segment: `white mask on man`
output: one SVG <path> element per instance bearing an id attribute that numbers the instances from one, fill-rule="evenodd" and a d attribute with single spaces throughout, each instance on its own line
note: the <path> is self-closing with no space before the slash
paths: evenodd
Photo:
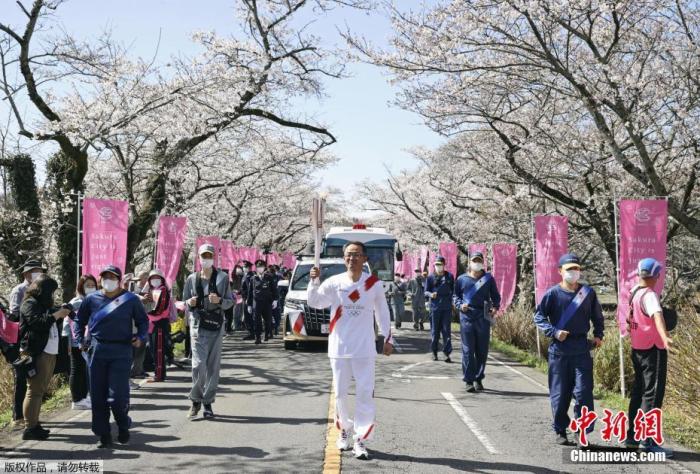
<path id="1" fill-rule="evenodd" d="M 482 271 L 484 266 L 483 263 L 477 262 L 471 262 L 470 265 L 470 269 L 475 272 L 479 272 Z"/>
<path id="2" fill-rule="evenodd" d="M 162 279 L 158 278 L 153 278 L 155 279 L 151 279 L 149 283 L 152 288 L 160 288 L 162 285 Z"/>
<path id="3" fill-rule="evenodd" d="M 444 269 L 444 265 L 440 264 L 437 264 L 433 267 L 435 267 L 435 271 L 439 274 L 443 273 Z"/>
<path id="4" fill-rule="evenodd" d="M 102 280 L 102 285 L 103 289 L 107 292 L 114 292 L 118 287 L 119 283 L 117 280 L 109 279 L 104 279 L 106 280 Z"/>
<path id="5" fill-rule="evenodd" d="M 256 267 L 256 271 L 258 275 L 262 275 L 265 271 L 265 267 Z"/>
<path id="6" fill-rule="evenodd" d="M 208 269 L 213 267 L 214 260 L 212 259 L 210 259 L 200 258 L 200 263 L 203 269 Z"/>
<path id="7" fill-rule="evenodd" d="M 564 277 L 563 275 L 564 281 L 565 281 L 570 284 L 574 284 L 577 283 L 580 278 L 580 271 L 578 270 L 569 270 L 564 272 Z"/>
<path id="8" fill-rule="evenodd" d="M 30 277 L 31 281 L 32 282 L 36 281 L 43 273 L 41 272 L 32 272 Z"/>

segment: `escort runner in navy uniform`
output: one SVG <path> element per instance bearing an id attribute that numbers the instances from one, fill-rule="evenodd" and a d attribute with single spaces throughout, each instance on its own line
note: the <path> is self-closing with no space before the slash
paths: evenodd
<path id="1" fill-rule="evenodd" d="M 100 274 L 102 290 L 86 296 L 78 312 L 78 341 L 83 350 L 88 350 L 88 346 L 84 339 L 86 325 L 90 334 L 90 346 L 89 377 L 92 406 L 92 430 L 100 439 L 98 447 L 105 448 L 111 446 L 112 440 L 109 418 L 111 409 L 118 427 L 118 442 L 128 443 L 131 420 L 128 415 L 129 407 L 129 378 L 132 362 L 132 346 L 138 348 L 144 344 L 148 336 L 148 319 L 142 303 L 136 295 L 120 288 L 121 270 L 114 266 L 107 266 Z M 137 335 L 133 336 L 132 331 L 134 323 L 137 329 Z"/>
<path id="2" fill-rule="evenodd" d="M 243 341 L 255 339 L 255 329 L 254 316 L 249 309 L 247 302 L 248 294 L 250 290 L 250 283 L 255 274 L 252 270 L 252 263 L 246 260 L 243 263 L 243 267 L 244 273 L 241 282 L 241 293 L 243 301 L 243 325 L 248 333 L 242 339 Z"/>
<path id="3" fill-rule="evenodd" d="M 593 362 L 590 350 L 601 346 L 604 333 L 604 320 L 601 307 L 595 292 L 592 288 L 578 283 L 580 276 L 581 266 L 579 257 L 574 254 L 566 254 L 560 258 L 559 265 L 562 282 L 548 290 L 537 307 L 534 319 L 538 328 L 551 338 L 548 357 L 549 369 L 548 374 L 551 406 L 553 415 L 553 429 L 556 434 L 556 443 L 563 445 L 568 443 L 566 430 L 570 422 L 568 411 L 572 396 L 575 400 L 574 413 L 576 418 L 580 417 L 582 407 L 586 406 L 590 412 L 594 410 L 593 391 Z M 593 342 L 587 339 L 591 323 L 593 323 Z M 592 423 L 585 432 L 590 433 L 594 428 Z"/>
<path id="4" fill-rule="evenodd" d="M 264 340 L 267 341 L 272 338 L 273 330 L 272 312 L 277 306 L 279 298 L 276 277 L 266 271 L 266 264 L 264 260 L 256 260 L 256 273 L 249 281 L 248 293 L 246 303 L 249 312 L 254 315 L 255 344 L 261 344 L 261 334 L 264 328 Z"/>
<path id="5" fill-rule="evenodd" d="M 454 285 L 454 276 L 444 269 L 445 259 L 441 256 L 437 256 L 434 266 L 436 272 L 429 275 L 426 281 L 425 292 L 425 296 L 430 299 L 431 311 L 430 309 L 431 332 L 431 349 L 433 353 L 433 360 L 438 361 L 438 348 L 440 336 L 442 333 L 443 343 L 443 351 L 446 357 L 445 362 L 451 363 L 450 355 L 452 351 L 451 334 L 452 306 L 452 301 Z"/>
<path id="6" fill-rule="evenodd" d="M 484 271 L 483 256 L 482 252 L 475 252 L 470 255 L 469 271 L 459 276 L 455 283 L 454 306 L 460 310 L 460 327 L 462 347 L 462 360 L 463 380 L 466 384 L 467 391 L 471 393 L 484 390 L 482 382 L 484 377 L 489 347 L 491 320 L 500 306 L 501 298 L 495 281 L 491 274 Z"/>

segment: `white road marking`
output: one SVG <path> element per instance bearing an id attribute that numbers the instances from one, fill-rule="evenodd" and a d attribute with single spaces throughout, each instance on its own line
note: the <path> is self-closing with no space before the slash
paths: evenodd
<path id="1" fill-rule="evenodd" d="M 541 388 L 546 392 L 550 392 L 549 391 L 548 387 L 542 384 L 525 374 L 503 362 L 496 358 L 491 355 L 488 355 L 488 358 L 505 367 L 511 371 L 519 375 Z"/>
<path id="2" fill-rule="evenodd" d="M 453 395 L 452 393 L 441 392 L 441 394 L 447 401 L 460 418 L 490 454 L 500 454 L 486 434 L 480 429 L 478 425 L 469 415 L 466 410 Z"/>
<path id="3" fill-rule="evenodd" d="M 429 361 L 422 361 L 414 364 L 410 364 L 392 373 L 392 377 L 406 379 L 417 379 L 440 380 L 447 380 L 451 378 L 447 376 L 432 376 L 412 375 L 406 374 L 407 371 L 413 368 L 423 364 L 429 363 Z"/>
<path id="4" fill-rule="evenodd" d="M 395 351 L 398 353 L 402 353 L 403 351 L 402 346 L 401 346 L 396 338 L 394 338 L 393 346 Z"/>

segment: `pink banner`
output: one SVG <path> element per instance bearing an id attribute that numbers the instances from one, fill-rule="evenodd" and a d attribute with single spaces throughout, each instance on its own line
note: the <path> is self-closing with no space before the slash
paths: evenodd
<path id="1" fill-rule="evenodd" d="M 283 266 L 284 266 L 291 270 L 295 268 L 296 264 L 296 259 L 295 255 L 291 252 L 285 252 L 283 255 Z"/>
<path id="2" fill-rule="evenodd" d="M 221 268 L 229 271 L 232 271 L 236 263 L 236 253 L 235 248 L 232 241 L 228 240 L 221 240 L 220 244 L 221 254 L 220 264 Z"/>
<path id="3" fill-rule="evenodd" d="M 626 320 L 630 290 L 637 282 L 636 270 L 639 260 L 650 257 L 655 259 L 663 265 L 663 270 L 655 289 L 660 295 L 663 289 L 666 265 L 667 217 L 667 200 L 621 200 L 618 207 L 620 239 L 619 243 L 618 296 L 617 314 L 619 327 L 622 335 L 627 335 Z"/>
<path id="4" fill-rule="evenodd" d="M 515 292 L 517 280 L 517 244 L 501 243 L 497 243 L 492 245 L 492 252 L 493 264 L 492 273 L 501 297 L 500 313 L 505 312 L 512 302 Z"/>
<path id="5" fill-rule="evenodd" d="M 201 236 L 196 238 L 195 245 L 195 253 L 194 257 L 195 267 L 195 271 L 200 271 L 201 267 L 200 265 L 198 252 L 201 245 L 206 244 L 210 244 L 214 247 L 215 251 L 214 258 L 214 266 L 220 269 L 221 241 L 220 237 L 216 236 Z"/>
<path id="6" fill-rule="evenodd" d="M 429 260 L 429 265 L 428 269 L 429 273 L 434 273 L 434 265 L 436 258 L 437 254 L 434 250 L 430 249 L 429 253 L 428 262 Z"/>
<path id="7" fill-rule="evenodd" d="M 405 275 L 406 278 L 413 278 L 416 265 L 413 253 L 409 252 L 404 252 L 403 255 L 402 265 L 402 269 L 401 273 Z"/>
<path id="8" fill-rule="evenodd" d="M 97 276 L 103 268 L 109 265 L 114 265 L 124 272 L 126 264 L 127 246 L 127 233 L 129 218 L 128 201 L 104 200 L 87 198 L 83 200 L 82 227 L 83 232 L 82 251 L 82 274 L 90 274 Z"/>
<path id="9" fill-rule="evenodd" d="M 488 248 L 486 244 L 480 243 L 469 244 L 468 250 L 470 255 L 474 252 L 481 252 L 484 258 L 484 271 L 489 271 L 489 267 L 488 262 L 489 257 Z"/>
<path id="10" fill-rule="evenodd" d="M 446 270 L 456 277 L 457 275 L 457 254 L 458 256 L 457 244 L 453 242 L 441 242 L 439 245 L 439 254 L 444 257 L 446 262 L 445 265 Z"/>
<path id="11" fill-rule="evenodd" d="M 163 272 L 168 286 L 172 287 L 173 282 L 176 280 L 180 264 L 186 236 L 187 226 L 187 218 L 175 216 L 161 216 L 159 219 L 156 258 L 156 267 Z"/>
<path id="12" fill-rule="evenodd" d="M 4 341 L 9 344 L 16 344 L 18 341 L 19 327 L 19 323 L 11 321 L 7 318 L 2 310 L 0 310 L 0 338 Z"/>
<path id="13" fill-rule="evenodd" d="M 420 267 L 422 271 L 426 270 L 426 267 L 429 273 L 433 271 L 431 268 L 427 268 L 428 264 L 428 257 L 429 251 L 427 247 L 423 246 L 420 250 Z"/>
<path id="14" fill-rule="evenodd" d="M 564 216 L 535 216 L 534 220 L 535 230 L 536 286 L 536 304 L 538 304 L 548 289 L 561 281 L 558 265 L 560 257 L 568 252 L 568 218 Z"/>

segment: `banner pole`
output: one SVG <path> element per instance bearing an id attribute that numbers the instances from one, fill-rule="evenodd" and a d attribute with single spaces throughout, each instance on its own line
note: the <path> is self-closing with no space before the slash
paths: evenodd
<path id="1" fill-rule="evenodd" d="M 618 210 L 619 202 L 615 196 L 614 209 L 615 231 L 616 261 L 616 285 L 618 301 L 619 306 L 620 290 L 620 280 L 619 275 L 620 271 L 619 252 L 619 214 Z M 618 343 L 620 379 L 620 384 L 621 396 L 625 399 L 626 392 L 625 381 L 624 360 L 623 339 L 618 316 L 616 311 L 615 317 L 618 327 Z"/>
<path id="2" fill-rule="evenodd" d="M 82 202 L 83 196 L 79 191 L 77 194 L 77 228 L 76 257 L 76 286 L 80 280 L 81 274 L 81 249 L 82 221 Z"/>
<path id="3" fill-rule="evenodd" d="M 537 300 L 537 294 L 536 290 L 537 280 L 536 247 L 535 229 L 534 222 L 534 215 L 531 211 L 530 215 L 531 239 L 532 244 L 533 266 L 533 290 L 535 305 L 535 309 L 538 303 Z M 537 354 L 539 358 L 542 358 L 541 350 L 540 337 L 540 333 L 538 328 L 535 323 L 534 327 L 536 334 L 536 338 Z"/>

